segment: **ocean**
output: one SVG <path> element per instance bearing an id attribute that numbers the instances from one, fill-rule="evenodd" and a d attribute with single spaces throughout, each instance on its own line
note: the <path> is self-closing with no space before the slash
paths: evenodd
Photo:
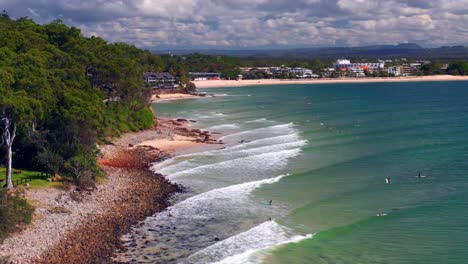
<path id="1" fill-rule="evenodd" d="M 194 127 L 217 132 L 224 145 L 217 145 L 192 153 L 181 153 L 176 157 L 154 165 L 153 169 L 166 175 L 168 179 L 187 187 L 187 191 L 174 199 L 174 204 L 167 211 L 148 218 L 125 237 L 129 242 L 129 253 L 134 262 L 151 263 L 466 263 L 468 258 L 468 100 L 468 82 L 412 82 L 408 83 L 376 83 L 266 86 L 204 90 L 217 97 L 153 104 L 157 114 L 165 117 L 195 119 Z M 390 185 L 384 181 L 390 177 Z"/>

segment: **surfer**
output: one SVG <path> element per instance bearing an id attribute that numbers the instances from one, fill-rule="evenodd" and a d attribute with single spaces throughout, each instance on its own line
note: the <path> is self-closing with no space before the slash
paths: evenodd
<path id="1" fill-rule="evenodd" d="M 386 184 L 390 184 L 391 182 L 391 178 L 389 177 L 385 179 Z"/>
<path id="2" fill-rule="evenodd" d="M 269 200 L 269 203 L 268 203 L 270 207 L 272 204 L 272 200 Z"/>
<path id="3" fill-rule="evenodd" d="M 418 175 L 418 178 L 421 178 L 421 173 L 419 171 Z"/>

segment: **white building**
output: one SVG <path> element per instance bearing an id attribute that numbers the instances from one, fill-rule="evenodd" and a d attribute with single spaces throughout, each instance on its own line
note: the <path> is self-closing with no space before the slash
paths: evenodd
<path id="1" fill-rule="evenodd" d="M 348 68 L 348 70 L 349 71 L 351 76 L 356 77 L 365 77 L 365 75 L 364 71 L 362 67 L 352 67 Z"/>
<path id="2" fill-rule="evenodd" d="M 341 60 L 337 60 L 333 66 L 336 70 L 349 70 L 350 68 L 354 68 L 358 67 L 362 69 L 363 70 L 367 70 L 371 72 L 376 71 L 378 71 L 384 68 L 385 64 L 382 60 L 382 62 L 368 63 L 353 63 L 349 60 L 343 59 L 339 59 Z"/>
<path id="3" fill-rule="evenodd" d="M 290 71 L 289 72 L 295 75 L 296 77 L 301 78 L 311 78 L 313 75 L 313 71 L 309 69 L 303 68 L 292 68 L 288 70 Z"/>
<path id="4" fill-rule="evenodd" d="M 386 70 L 389 74 L 393 74 L 395 76 L 400 76 L 402 74 L 401 71 L 401 67 L 399 66 L 394 66 L 392 67 L 387 67 Z"/>

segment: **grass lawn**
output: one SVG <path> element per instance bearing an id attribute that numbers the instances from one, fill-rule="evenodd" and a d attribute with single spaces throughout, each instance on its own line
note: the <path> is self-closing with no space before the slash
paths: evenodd
<path id="1" fill-rule="evenodd" d="M 59 186 L 62 185 L 58 182 L 49 182 L 44 174 L 42 177 L 40 172 L 24 170 L 20 169 L 13 169 L 13 172 L 17 171 L 21 171 L 21 173 L 19 174 L 12 173 L 13 180 L 13 184 L 16 184 L 16 180 L 18 179 L 31 177 L 33 179 L 32 180 L 28 182 L 32 188 L 51 187 L 55 186 Z M 2 167 L 0 167 L 0 186 L 3 186 L 6 182 L 6 168 Z"/>

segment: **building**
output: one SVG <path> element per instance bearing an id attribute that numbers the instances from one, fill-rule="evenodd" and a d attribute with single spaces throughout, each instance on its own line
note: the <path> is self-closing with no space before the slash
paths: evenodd
<path id="1" fill-rule="evenodd" d="M 363 71 L 366 70 L 370 72 L 378 71 L 384 69 L 385 64 L 383 61 L 379 62 L 369 63 L 353 63 L 349 60 L 345 59 L 340 59 L 336 61 L 334 65 L 333 64 L 334 69 L 344 71 L 349 71 L 350 68 L 355 68 L 360 67 Z"/>
<path id="2" fill-rule="evenodd" d="M 203 80 L 218 80 L 220 79 L 220 75 L 219 73 L 207 72 L 189 72 L 190 77 L 191 75 L 192 80 L 198 81 Z"/>
<path id="3" fill-rule="evenodd" d="M 405 64 L 401 66 L 400 69 L 401 74 L 406 76 L 411 74 L 412 73 L 412 69 L 411 66 L 410 66 L 406 64 Z"/>
<path id="4" fill-rule="evenodd" d="M 176 83 L 176 79 L 174 76 L 167 72 L 147 72 L 143 74 L 144 83 L 148 85 L 154 89 L 172 89 L 178 87 Z"/>
<path id="5" fill-rule="evenodd" d="M 290 70 L 289 68 L 289 73 L 293 74 L 295 77 L 302 78 L 312 78 L 313 76 L 313 71 L 309 69 L 303 68 L 291 68 Z"/>
<path id="6" fill-rule="evenodd" d="M 398 76 L 402 75 L 401 70 L 401 66 L 395 66 L 391 67 L 387 67 L 386 70 L 389 74 L 393 74 L 394 76 Z"/>
<path id="7" fill-rule="evenodd" d="M 260 72 L 264 73 L 266 75 L 272 75 L 272 72 L 270 67 L 240 67 L 241 73 L 245 73 Z"/>
<path id="8" fill-rule="evenodd" d="M 350 67 L 347 69 L 349 72 L 350 76 L 355 77 L 365 77 L 365 75 L 364 70 L 362 66 L 357 66 L 359 67 Z"/>

